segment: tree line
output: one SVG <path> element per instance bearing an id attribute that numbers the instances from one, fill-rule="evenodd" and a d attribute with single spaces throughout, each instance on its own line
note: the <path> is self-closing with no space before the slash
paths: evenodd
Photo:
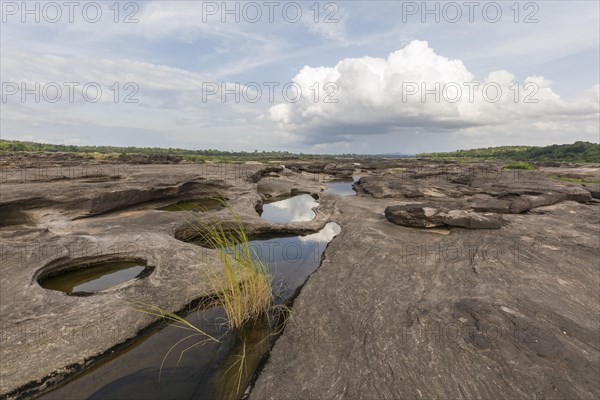
<path id="1" fill-rule="evenodd" d="M 420 158 L 443 159 L 496 159 L 520 161 L 566 161 L 582 163 L 600 163 L 600 144 L 588 142 L 578 141 L 572 144 L 552 145 L 540 147 L 532 146 L 506 146 L 482 148 L 467 150 L 458 150 L 454 152 L 422 153 L 416 156 Z"/>

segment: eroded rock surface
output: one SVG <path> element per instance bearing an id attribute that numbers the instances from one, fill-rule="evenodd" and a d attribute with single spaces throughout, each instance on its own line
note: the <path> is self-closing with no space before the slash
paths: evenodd
<path id="1" fill-rule="evenodd" d="M 4 175 L 0 200 L 2 212 L 0 297 L 1 335 L 0 395 L 13 397 L 29 395 L 43 391 L 71 374 L 89 366 L 102 355 L 133 338 L 158 318 L 135 310 L 132 302 L 143 302 L 171 312 L 179 311 L 195 300 L 214 294 L 206 279 L 206 267 L 220 265 L 216 251 L 185 242 L 184 232 L 192 234 L 203 219 L 219 220 L 226 224 L 233 218 L 227 209 L 203 213 L 162 211 L 161 207 L 182 201 L 213 196 L 226 198 L 231 209 L 241 218 L 249 234 L 274 232 L 311 233 L 321 230 L 329 220 L 332 212 L 331 201 L 325 196 L 321 201 L 314 220 L 306 223 L 281 224 L 276 227 L 261 219 L 254 209 L 262 201 L 253 178 L 258 174 L 260 183 L 270 172 L 262 173 L 260 165 L 153 165 L 118 166 L 131 172 L 117 179 L 100 179 L 90 184 L 87 163 L 77 167 L 84 172 L 67 179 L 48 181 L 48 175 L 26 170 Z M 42 288 L 36 278 L 47 271 L 88 263 L 130 259 L 142 260 L 154 269 L 148 277 L 131 280 L 89 296 L 80 297 Z M 294 172 L 294 184 L 299 186 L 315 184 Z M 98 176 L 107 178 L 111 170 L 101 170 Z"/>
<path id="2" fill-rule="evenodd" d="M 543 169 L 527 176 L 512 171 L 510 177 L 498 169 L 476 166 L 469 180 L 453 178 L 463 173 L 457 164 L 455 173 L 417 178 L 397 176 L 398 171 L 361 178 L 359 195 L 337 201 L 335 218 L 343 230 L 325 251 L 323 265 L 309 280 L 294 303 L 294 322 L 287 326 L 250 393 L 250 399 L 334 398 L 338 399 L 481 398 L 551 398 L 555 399 L 596 398 L 600 395 L 600 328 L 598 295 L 600 247 L 600 207 L 583 194 L 581 185 L 553 181 Z M 413 210 L 406 218 L 415 226 L 427 226 L 438 217 L 441 209 L 495 214 L 505 220 L 501 229 L 473 230 L 450 226 L 447 236 L 438 231 L 401 226 L 387 222 L 385 210 Z M 414 192 L 420 192 L 431 208 L 411 206 Z M 462 192 L 460 198 L 448 194 Z M 408 169 L 407 161 L 401 168 Z"/>
<path id="3" fill-rule="evenodd" d="M 599 398 L 600 330 L 598 293 L 600 248 L 599 203 L 593 200 L 595 187 L 560 181 L 553 176 L 572 174 L 590 180 L 599 168 L 551 164 L 536 171 L 506 171 L 500 163 L 465 163 L 422 160 L 376 160 L 300 162 L 282 166 L 199 164 L 184 165 L 176 159 L 158 160 L 168 164 L 114 165 L 62 155 L 43 155 L 44 169 L 29 157 L 16 154 L 3 161 L 3 181 L 0 195 L 2 255 L 0 285 L 1 346 L 0 395 L 13 397 L 38 393 L 71 373 L 94 364 L 98 356 L 127 342 L 157 319 L 132 309 L 130 301 L 141 301 L 175 312 L 195 299 L 212 294 L 203 274 L 207 266 L 218 262 L 215 251 L 190 244 L 196 233 L 191 223 L 215 217 L 226 222 L 228 210 L 214 210 L 209 215 L 158 210 L 164 206 L 213 194 L 227 199 L 232 210 L 239 215 L 250 234 L 275 232 L 300 234 L 319 231 L 328 221 L 338 222 L 343 230 L 327 247 L 321 268 L 312 275 L 294 302 L 294 322 L 288 325 L 250 392 L 251 399 L 354 398 L 396 399 L 401 398 Z M 85 261 L 139 257 L 155 268 L 148 277 L 127 282 L 85 298 L 40 288 L 35 278 L 44 270 Z M 254 208 L 269 199 L 304 192 L 320 197 L 313 221 L 273 225 L 261 219 Z M 360 174 L 356 196 L 341 197 L 321 192 L 323 179 L 347 177 Z"/>
<path id="4" fill-rule="evenodd" d="M 599 356 L 597 283 L 599 258 L 597 212 L 594 207 L 573 202 L 566 202 L 546 207 L 545 214 L 505 216 L 511 222 L 500 230 L 468 231 L 454 228 L 448 237 L 386 223 L 380 217 L 387 201 L 374 207 L 373 202 L 359 197 L 345 200 L 338 220 L 344 228 L 340 237 L 335 239 L 326 250 L 324 264 L 311 278 L 294 304 L 295 317 L 275 346 L 267 363 L 251 393 L 251 399 L 349 398 L 397 399 L 402 398 L 593 398 L 598 395 Z"/>

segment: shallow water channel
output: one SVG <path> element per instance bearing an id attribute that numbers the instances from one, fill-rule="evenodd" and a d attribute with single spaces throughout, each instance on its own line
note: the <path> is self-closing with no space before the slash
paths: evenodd
<path id="1" fill-rule="evenodd" d="M 211 342 L 196 346 L 204 337 L 192 336 L 195 332 L 175 325 L 169 325 L 145 334 L 124 350 L 107 359 L 53 391 L 40 397 L 44 399 L 72 399 L 76 398 L 109 399 L 222 399 L 239 398 L 259 365 L 262 358 L 269 350 L 276 338 L 266 321 L 261 321 L 237 334 L 227 333 L 221 322 L 225 312 L 217 306 L 210 309 L 190 312 L 185 319 L 210 335 L 222 337 L 221 343 Z M 250 244 L 259 258 L 265 262 L 274 276 L 273 285 L 277 304 L 286 303 L 291 299 L 320 264 L 322 254 L 329 241 L 340 232 L 340 226 L 330 222 L 320 232 L 304 236 L 252 238 Z M 242 374 L 238 374 L 241 356 L 245 358 L 245 367 Z"/>

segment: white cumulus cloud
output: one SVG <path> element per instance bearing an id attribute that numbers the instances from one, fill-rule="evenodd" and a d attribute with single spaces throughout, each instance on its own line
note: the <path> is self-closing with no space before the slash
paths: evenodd
<path id="1" fill-rule="evenodd" d="M 333 67 L 305 67 L 292 79 L 301 89 L 302 96 L 298 102 L 286 102 L 275 105 L 268 110 L 268 118 L 278 124 L 281 129 L 302 137 L 305 142 L 315 144 L 336 142 L 361 135 L 413 132 L 418 129 L 428 132 L 458 132 L 475 128 L 485 133 L 486 129 L 507 125 L 514 129 L 539 129 L 541 119 L 550 126 L 558 126 L 558 122 L 569 119 L 575 130 L 578 120 L 589 128 L 589 124 L 598 126 L 599 111 L 598 84 L 576 99 L 566 101 L 551 89 L 552 82 L 540 76 L 527 77 L 520 80 L 507 70 L 492 71 L 485 78 L 477 79 L 460 60 L 453 60 L 438 54 L 424 41 L 413 41 L 405 47 L 391 53 L 386 59 L 369 57 L 343 59 Z M 570 141 L 568 129 L 564 141 Z M 320 90 L 317 97 L 315 87 Z"/>

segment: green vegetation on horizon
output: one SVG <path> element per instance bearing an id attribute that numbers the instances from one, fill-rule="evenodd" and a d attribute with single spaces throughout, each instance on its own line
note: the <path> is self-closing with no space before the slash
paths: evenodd
<path id="1" fill-rule="evenodd" d="M 588 142 L 578 141 L 572 144 L 554 145 L 541 147 L 531 146 L 507 146 L 493 147 L 465 150 L 458 150 L 454 152 L 424 153 L 416 155 L 420 158 L 443 159 L 476 159 L 526 161 L 566 161 L 582 163 L 600 163 L 600 144 Z"/>
<path id="2" fill-rule="evenodd" d="M 302 160 L 317 159 L 325 157 L 333 157 L 341 159 L 357 157 L 372 158 L 400 158 L 413 157 L 408 155 L 386 154 L 369 155 L 348 153 L 335 155 L 296 153 L 285 151 L 258 151 L 248 152 L 244 151 L 236 152 L 211 149 L 195 150 L 176 148 L 145 147 L 93 146 L 62 145 L 12 140 L 0 140 L 0 152 L 63 152 L 83 155 L 96 159 L 115 159 L 122 155 L 131 154 L 154 155 L 170 155 L 196 161 L 213 160 L 224 162 L 230 162 L 254 160 L 259 161 L 280 160 Z M 532 146 L 503 146 L 445 152 L 425 153 L 417 154 L 417 158 L 444 159 L 528 161 L 566 161 L 582 163 L 600 163 L 600 144 L 596 143 L 578 141 L 572 144 L 553 145 L 540 147 Z"/>
<path id="3" fill-rule="evenodd" d="M 96 159 L 116 159 L 121 155 L 132 154 L 155 155 L 165 155 L 178 156 L 184 159 L 197 161 L 210 160 L 225 162 L 245 161 L 294 160 L 315 159 L 329 156 L 342 159 L 356 157 L 382 157 L 383 155 L 375 156 L 351 154 L 342 154 L 332 155 L 297 153 L 293 153 L 286 151 L 260 151 L 256 150 L 252 152 L 241 151 L 237 152 L 212 149 L 203 149 L 195 150 L 176 148 L 144 147 L 94 146 L 63 145 L 0 139 L 0 152 L 60 152 L 84 155 Z"/>

